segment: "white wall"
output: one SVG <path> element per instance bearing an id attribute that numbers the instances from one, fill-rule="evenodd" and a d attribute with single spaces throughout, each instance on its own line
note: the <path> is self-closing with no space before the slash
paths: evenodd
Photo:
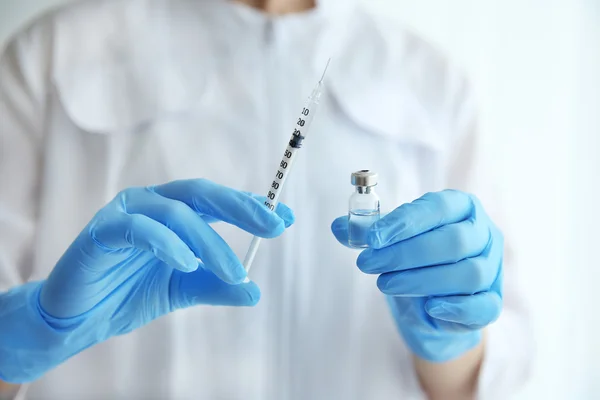
<path id="1" fill-rule="evenodd" d="M 499 170 L 499 183 L 508 207 L 514 238 L 520 245 L 521 274 L 531 294 L 538 347 L 535 373 L 519 399 L 588 399 L 600 396 L 600 369 L 597 365 L 600 355 L 600 312 L 595 304 L 596 282 L 600 281 L 599 267 L 593 250 L 599 247 L 600 236 L 593 231 L 600 223 L 595 185 L 600 183 L 600 3 L 596 0 L 507 0 L 499 1 L 455 0 L 451 2 L 442 0 L 364 0 L 372 7 L 404 22 L 442 47 L 470 71 L 480 95 L 486 148 Z M 18 25 L 30 16 L 65 0 L 0 0 L 0 42 Z"/>

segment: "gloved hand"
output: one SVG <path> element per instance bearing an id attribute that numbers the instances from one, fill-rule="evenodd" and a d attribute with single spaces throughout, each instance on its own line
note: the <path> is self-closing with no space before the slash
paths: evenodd
<path id="1" fill-rule="evenodd" d="M 261 292 L 253 282 L 243 283 L 246 273 L 240 261 L 221 237 L 210 227 L 209 222 L 220 220 L 234 225 L 254 235 L 270 238 L 280 235 L 295 220 L 292 211 L 284 205 L 278 206 L 276 215 L 264 206 L 262 201 L 251 195 L 218 185 L 206 180 L 173 181 L 159 186 L 126 189 L 99 211 L 66 251 L 45 281 L 26 284 L 0 295 L 0 379 L 14 383 L 29 382 L 82 350 L 116 335 L 127 333 L 169 312 L 200 304 L 240 306 L 251 306 L 258 302 Z"/>
<path id="2" fill-rule="evenodd" d="M 486 214 L 480 203 L 474 196 L 457 191 L 448 190 L 440 192 L 427 194 L 411 203 L 402 205 L 372 225 L 368 237 L 369 248 L 361 252 L 356 263 L 362 272 L 379 275 L 377 285 L 387 297 L 396 325 L 411 351 L 422 359 L 435 362 L 442 362 L 456 358 L 480 342 L 483 328 L 498 318 L 502 307 L 503 235 Z M 347 217 L 340 217 L 332 223 L 332 232 L 341 243 L 347 245 L 348 232 Z"/>

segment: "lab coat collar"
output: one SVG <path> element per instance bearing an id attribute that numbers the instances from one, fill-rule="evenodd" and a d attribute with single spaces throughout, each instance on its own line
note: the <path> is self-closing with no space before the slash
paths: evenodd
<path id="1" fill-rule="evenodd" d="M 386 26 L 379 26 L 380 19 L 373 16 L 355 0 L 318 0 L 315 9 L 300 13 L 272 16 L 240 3 L 224 0 L 225 9 L 223 15 L 224 20 L 233 24 L 227 27 L 227 41 L 233 38 L 235 51 L 240 51 L 239 38 L 262 29 L 247 29 L 249 25 L 255 28 L 273 24 L 297 36 L 313 37 L 317 44 L 308 67 L 316 81 L 321 75 L 327 62 L 331 58 L 331 67 L 326 78 L 326 93 L 348 117 L 367 131 L 375 134 L 418 142 L 429 147 L 439 148 L 440 142 L 434 133 L 435 128 L 423 122 L 417 123 L 418 117 L 427 113 L 410 94 L 404 82 L 402 73 L 404 41 L 399 29 L 390 29 Z M 239 35 L 231 35 L 231 30 L 241 29 Z M 407 114 L 414 116 L 406 119 Z"/>
<path id="2" fill-rule="evenodd" d="M 106 48 L 101 29 L 111 30 L 110 23 L 94 29 L 93 36 L 80 38 L 69 29 L 58 29 L 54 82 L 66 111 L 74 122 L 90 132 L 106 132 L 125 131 L 148 122 L 162 114 L 172 114 L 197 106 L 220 59 L 214 48 L 217 37 L 211 37 L 189 43 L 189 31 L 173 30 L 161 24 L 162 19 L 152 21 L 155 31 L 146 29 L 139 33 L 142 42 L 117 41 L 122 47 Z M 333 58 L 326 80 L 326 94 L 350 119 L 370 132 L 393 137 L 416 140 L 429 146 L 438 147 L 434 126 L 427 126 L 427 118 L 406 118 L 407 115 L 427 115 L 403 80 L 403 69 L 405 64 L 403 36 L 386 31 L 367 12 L 354 5 L 354 1 L 320 0 L 317 8 L 306 14 L 277 17 L 282 24 L 308 23 L 315 28 L 316 49 L 312 63 L 315 78 L 320 76 L 328 59 Z M 240 23 L 231 20 L 231 10 L 221 10 L 204 22 L 215 24 L 210 32 L 220 29 L 234 29 Z M 246 23 L 259 23 L 264 16 L 243 8 L 236 8 L 238 12 L 234 18 L 245 18 Z M 148 67 L 146 54 L 157 54 L 153 47 L 157 42 L 158 58 L 152 68 Z M 140 53 L 140 57 L 123 57 L 123 53 L 133 50 Z M 173 11 L 168 1 L 156 14 Z M 191 15 L 190 20 L 184 21 L 190 29 L 197 29 Z M 87 43 L 87 46 L 77 46 L 77 40 Z M 241 32 L 260 32 L 244 28 Z M 223 4 L 232 5 L 229 1 L 218 0 Z M 127 6 L 131 7 L 138 2 L 127 2 Z M 239 43 L 235 43 L 234 52 L 240 48 Z M 181 42 L 177 36 L 180 31 L 183 36 Z M 224 39 L 233 37 L 237 35 L 223 35 Z M 207 59 L 206 54 L 216 54 Z"/>
<path id="3" fill-rule="evenodd" d="M 409 42 L 403 31 L 395 25 L 383 25 L 380 18 L 375 17 L 366 9 L 357 4 L 353 7 L 342 7 L 346 2 L 335 0 L 322 0 L 322 5 L 330 7 L 327 11 L 341 17 L 329 21 L 314 59 L 313 68 L 315 76 L 319 76 L 330 57 L 331 64 L 326 77 L 326 88 L 328 94 L 347 117 L 369 132 L 406 142 L 416 143 L 436 151 L 442 150 L 443 144 L 439 139 L 439 127 L 428 117 L 429 113 L 424 107 L 413 87 L 413 82 L 405 81 Z"/>
<path id="4" fill-rule="evenodd" d="M 316 8 L 322 12 L 324 16 L 329 17 L 340 19 L 342 17 L 350 10 L 354 9 L 358 4 L 357 0 L 316 0 Z"/>

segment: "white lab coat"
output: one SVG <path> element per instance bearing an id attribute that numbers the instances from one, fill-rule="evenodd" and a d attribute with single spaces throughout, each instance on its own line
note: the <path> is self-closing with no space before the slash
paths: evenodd
<path id="1" fill-rule="evenodd" d="M 365 276 L 354 266 L 357 253 L 338 244 L 329 230 L 332 219 L 347 212 L 351 171 L 367 168 L 380 172 L 379 192 L 383 209 L 391 209 L 424 193 L 450 187 L 476 192 L 497 221 L 494 199 L 483 188 L 473 144 L 474 110 L 472 97 L 460 72 L 428 44 L 385 19 L 376 17 L 348 1 L 320 1 L 315 11 L 271 18 L 247 7 L 222 0 L 94 0 L 71 5 L 39 19 L 10 42 L 0 63 L 0 291 L 30 280 L 44 279 L 67 246 L 98 209 L 124 188 L 199 176 L 236 188 L 265 194 L 302 105 L 329 58 L 333 58 L 321 107 L 281 198 L 296 211 L 297 223 L 280 238 L 263 242 L 250 276 L 260 285 L 264 296 L 256 308 L 199 307 L 164 317 L 133 333 L 111 339 L 72 358 L 21 393 L 26 399 L 405 399 L 422 397 L 406 347 L 397 331 L 373 276 Z M 507 262 L 504 314 L 489 330 L 488 346 L 479 389 L 484 398 L 506 398 L 526 376 L 529 354 L 527 319 Z M 245 254 L 251 236 L 223 224 L 216 227 L 240 257 Z"/>

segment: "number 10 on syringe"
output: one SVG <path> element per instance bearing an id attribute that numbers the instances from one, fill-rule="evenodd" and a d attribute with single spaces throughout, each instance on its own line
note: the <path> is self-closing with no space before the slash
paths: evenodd
<path id="1" fill-rule="evenodd" d="M 298 151 L 301 147 L 304 140 L 305 139 L 318 107 L 320 98 L 323 91 L 323 81 L 330 61 L 328 61 L 322 76 L 309 97 L 305 106 L 302 110 L 301 114 L 294 127 L 293 133 L 287 147 L 281 160 L 274 179 L 268 192 L 265 206 L 269 207 L 271 210 L 275 210 L 280 196 Z M 251 243 L 243 263 L 247 272 L 250 269 L 261 241 L 261 238 L 255 236 Z"/>

